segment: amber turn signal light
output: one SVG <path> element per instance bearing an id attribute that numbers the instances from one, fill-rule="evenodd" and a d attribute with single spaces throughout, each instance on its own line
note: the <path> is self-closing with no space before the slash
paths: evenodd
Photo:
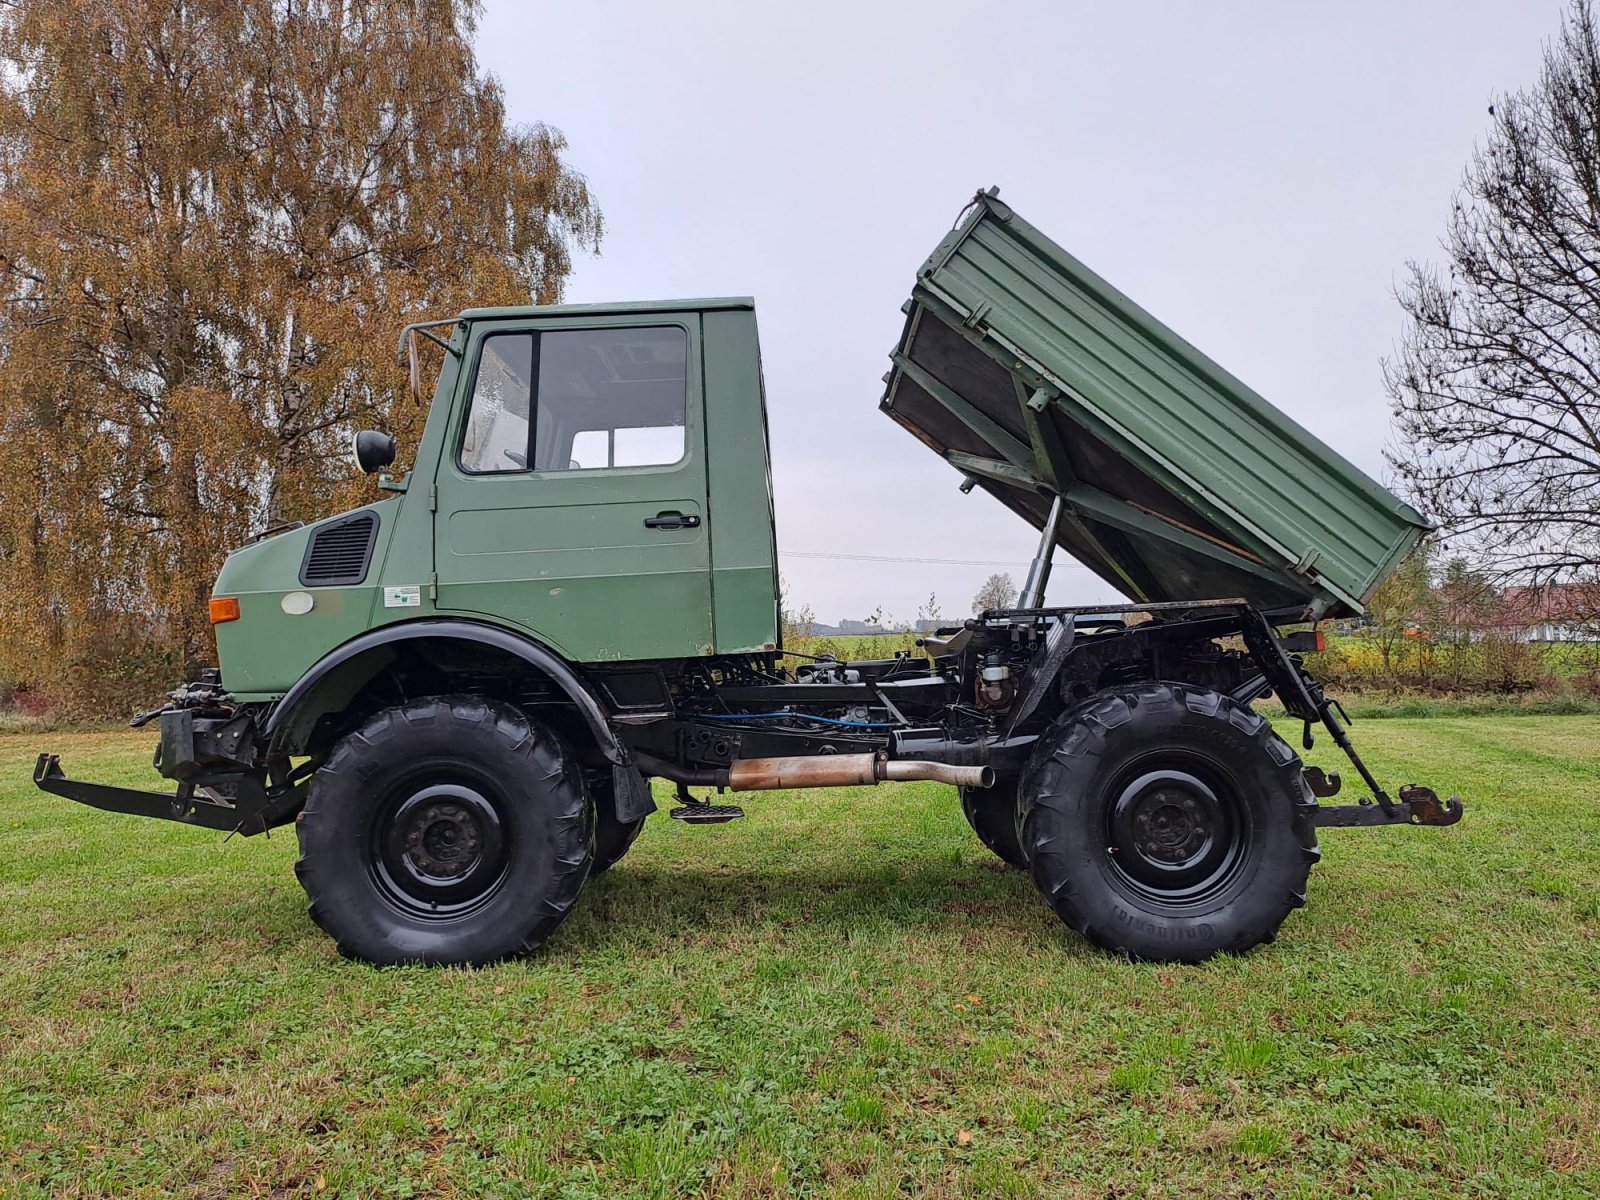
<path id="1" fill-rule="evenodd" d="M 209 605 L 210 620 L 213 625 L 240 619 L 240 609 L 238 599 L 230 597 L 210 598 Z"/>

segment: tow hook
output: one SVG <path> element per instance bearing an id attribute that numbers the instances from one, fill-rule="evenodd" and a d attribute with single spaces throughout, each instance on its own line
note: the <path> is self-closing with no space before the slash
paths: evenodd
<path id="1" fill-rule="evenodd" d="M 1401 802 L 1409 807 L 1409 819 L 1412 824 L 1432 826 L 1447 826 L 1459 822 L 1463 815 L 1463 804 L 1455 795 L 1442 802 L 1432 789 L 1418 785 L 1408 785 L 1401 788 L 1399 793 Z"/>

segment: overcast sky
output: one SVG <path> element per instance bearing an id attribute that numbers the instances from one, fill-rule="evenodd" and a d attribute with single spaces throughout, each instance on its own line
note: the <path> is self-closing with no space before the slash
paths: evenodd
<path id="1" fill-rule="evenodd" d="M 607 221 L 601 256 L 580 258 L 566 298 L 578 302 L 753 294 L 761 327 L 782 567 L 790 605 L 809 602 L 824 622 L 883 610 L 907 618 L 935 591 L 946 616 L 963 615 L 988 572 L 1008 568 L 1019 583 L 1037 535 L 981 492 L 962 497 L 957 474 L 876 410 L 914 272 L 976 189 L 994 184 L 1022 215 L 1368 472 L 1382 478 L 1389 419 L 1378 366 L 1401 328 L 1393 291 L 1406 259 L 1434 256 L 1452 194 L 1496 93 L 1530 85 L 1564 8 L 1560 0 L 1139 3 L 818 2 L 488 2 L 479 36 L 480 61 L 503 80 L 513 121 L 547 121 L 567 134 L 569 163 L 587 176 Z M 1115 593 L 1060 553 L 1048 598 L 1055 603 L 1099 602 Z M 815 554 L 958 560 L 1001 566 L 854 561 Z"/>

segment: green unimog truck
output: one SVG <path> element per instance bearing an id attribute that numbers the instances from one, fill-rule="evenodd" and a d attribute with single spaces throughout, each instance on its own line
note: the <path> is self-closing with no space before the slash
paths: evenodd
<path id="1" fill-rule="evenodd" d="M 1353 616 L 1427 529 L 1424 520 L 1028 225 L 991 191 L 980 193 L 917 273 L 880 408 L 952 467 L 963 490 L 985 489 L 1042 533 L 1019 603 L 925 637 L 922 655 L 847 662 L 784 651 L 762 383 L 754 307 L 748 299 L 477 309 L 402 333 L 416 387 L 419 338 L 444 348 L 429 418 L 407 474 L 377 480 L 385 498 L 308 526 L 268 530 L 227 556 L 211 600 L 221 668 L 179 688 L 161 710 L 155 766 L 177 789 L 151 793 L 69 779 L 51 754 L 35 768 L 40 788 L 93 806 L 249 835 L 294 822 L 310 914 L 345 954 L 377 963 L 482 963 L 539 947 L 565 919 L 587 881 L 619 860 L 655 807 L 649 777 L 677 785 L 672 817 L 710 823 L 743 815 L 719 793 L 934 780 L 954 785 L 973 830 L 1002 860 L 1028 872 L 1061 919 L 1102 947 L 1142 959 L 1189 962 L 1267 942 L 1305 897 L 1320 825 L 1452 824 L 1462 807 L 1420 786 L 1387 793 L 1352 750 L 1336 707 L 1302 663 L 1323 618 Z M 1339 775 L 1308 768 L 1251 705 L 1267 696 L 1344 748 L 1370 796 L 1334 806 Z M 1125 610 L 1044 607 L 1045 579 L 1059 547 L 1127 594 Z M 353 447 L 365 472 L 392 465 L 394 442 L 365 431 Z"/>

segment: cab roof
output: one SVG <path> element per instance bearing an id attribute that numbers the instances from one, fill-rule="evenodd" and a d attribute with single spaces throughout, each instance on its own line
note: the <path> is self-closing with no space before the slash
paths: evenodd
<path id="1" fill-rule="evenodd" d="M 749 310 L 754 308 L 754 298 L 746 296 L 585 304 L 531 305 L 475 308 L 464 310 L 458 318 L 463 321 L 573 315 L 643 314 L 694 311 L 727 310 Z"/>

